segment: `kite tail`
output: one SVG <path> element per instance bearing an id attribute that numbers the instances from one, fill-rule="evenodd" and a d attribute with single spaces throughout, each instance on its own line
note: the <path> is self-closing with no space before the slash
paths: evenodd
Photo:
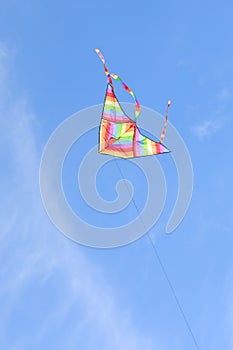
<path id="1" fill-rule="evenodd" d="M 112 81 L 111 76 L 105 62 L 104 56 L 103 56 L 98 48 L 95 49 L 95 50 L 102 62 L 103 62 L 105 74 L 106 74 L 108 78 L 108 82 L 112 85 Z"/>
<path id="2" fill-rule="evenodd" d="M 135 115 L 135 119 L 137 119 L 139 115 L 140 111 L 140 105 L 134 92 L 124 83 L 120 77 L 115 74 L 112 73 L 111 76 L 112 77 L 116 80 L 120 81 L 122 84 L 125 90 L 130 93 L 133 98 L 134 98 L 136 107 Z"/>
<path id="3" fill-rule="evenodd" d="M 168 122 L 168 114 L 169 108 L 171 104 L 171 100 L 169 100 L 166 108 L 166 113 L 165 120 L 161 135 L 160 139 L 160 143 L 162 144 L 164 140 L 165 135 Z"/>

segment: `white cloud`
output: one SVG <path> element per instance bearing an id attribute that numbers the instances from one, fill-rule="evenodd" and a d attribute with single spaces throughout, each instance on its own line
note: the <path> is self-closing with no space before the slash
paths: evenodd
<path id="1" fill-rule="evenodd" d="M 222 126 L 222 125 L 219 121 L 213 120 L 207 120 L 202 123 L 193 127 L 192 129 L 196 136 L 198 136 L 199 139 L 204 139 L 211 136 L 219 130 Z"/>
<path id="2" fill-rule="evenodd" d="M 2 80 L 0 87 L 0 95 L 1 113 L 5 116 L 1 120 L 1 137 L 5 147 L 1 152 L 1 159 L 5 165 L 1 177 L 2 194 L 1 199 L 4 210 L 0 215 L 1 222 L 0 245 L 0 300 L 2 305 L 0 320 L 0 342 L 5 349 L 30 349 L 43 348 L 43 344 L 48 338 L 53 327 L 65 327 L 67 317 L 78 308 L 82 308 L 82 312 L 75 314 L 75 320 L 67 335 L 63 337 L 64 342 L 61 347 L 71 350 L 77 348 L 77 343 L 82 338 L 81 333 L 84 329 L 88 329 L 92 334 L 93 340 L 102 338 L 102 349 L 111 349 L 132 350 L 143 349 L 147 350 L 155 348 L 154 338 L 144 334 L 135 328 L 132 316 L 129 309 L 124 310 L 118 299 L 118 291 L 111 288 L 101 269 L 93 265 L 81 251 L 55 231 L 43 210 L 39 196 L 38 179 L 39 156 L 37 119 L 31 111 L 27 98 L 13 98 L 9 92 L 7 82 L 9 75 L 7 59 L 9 52 L 0 45 L 0 73 Z M 57 275 L 59 280 L 54 284 L 62 293 L 62 299 L 55 295 L 51 297 L 51 304 L 46 310 L 35 332 L 29 333 L 25 331 L 11 339 L 8 333 L 16 314 L 16 310 L 27 302 L 27 295 L 36 291 L 36 286 L 40 289 L 47 289 L 50 294 L 48 285 Z M 22 330 L 24 319 L 15 326 Z M 52 305 L 53 298 L 57 300 L 55 305 Z"/>

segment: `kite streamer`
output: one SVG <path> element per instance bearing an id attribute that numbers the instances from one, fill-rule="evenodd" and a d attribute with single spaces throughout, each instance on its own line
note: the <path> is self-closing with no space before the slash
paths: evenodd
<path id="1" fill-rule="evenodd" d="M 112 77 L 116 80 L 120 81 L 122 84 L 125 90 L 130 93 L 133 97 L 135 101 L 136 107 L 135 115 L 135 119 L 137 119 L 139 115 L 140 111 L 140 105 L 137 99 L 135 94 L 122 80 L 119 76 L 113 73 L 111 73 L 111 77 Z"/>
<path id="2" fill-rule="evenodd" d="M 101 53 L 99 49 L 97 47 L 95 50 L 99 57 L 103 63 L 105 72 L 108 78 L 108 81 L 111 85 L 112 83 L 112 81 L 111 76 L 106 65 L 104 57 Z"/>
<path id="3" fill-rule="evenodd" d="M 169 100 L 167 105 L 166 112 L 164 127 L 163 128 L 160 139 L 160 143 L 163 143 L 165 135 L 168 122 L 168 112 L 171 104 L 171 100 Z"/>

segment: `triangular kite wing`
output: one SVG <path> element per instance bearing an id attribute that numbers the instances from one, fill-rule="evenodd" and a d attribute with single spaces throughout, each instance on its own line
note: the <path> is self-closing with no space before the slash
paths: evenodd
<path id="1" fill-rule="evenodd" d="M 165 146 L 158 142 L 156 142 L 141 134 L 135 122 L 128 117 L 123 111 L 116 97 L 112 86 L 108 84 L 102 116 L 101 120 L 99 138 L 99 153 L 106 154 L 123 158 L 131 158 L 151 155 L 165 153 L 170 151 Z"/>

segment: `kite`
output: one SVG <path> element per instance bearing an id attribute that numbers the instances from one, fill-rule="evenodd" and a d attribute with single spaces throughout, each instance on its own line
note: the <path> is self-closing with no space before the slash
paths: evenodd
<path id="1" fill-rule="evenodd" d="M 168 122 L 168 112 L 171 102 L 169 99 L 166 110 L 165 122 L 164 124 L 159 143 L 143 135 L 137 126 L 136 121 L 140 112 L 140 105 L 133 91 L 124 83 L 120 77 L 115 74 L 110 74 L 105 62 L 105 60 L 99 49 L 95 49 L 104 66 L 104 70 L 107 76 L 108 81 L 107 86 L 104 103 L 99 132 L 99 153 L 122 158 L 134 158 L 144 156 L 154 155 L 171 152 L 168 148 L 164 146 L 163 142 Z M 126 115 L 121 106 L 115 94 L 112 78 L 122 83 L 124 89 L 132 95 L 135 101 L 136 108 L 135 113 L 135 120 L 133 120 Z"/>

